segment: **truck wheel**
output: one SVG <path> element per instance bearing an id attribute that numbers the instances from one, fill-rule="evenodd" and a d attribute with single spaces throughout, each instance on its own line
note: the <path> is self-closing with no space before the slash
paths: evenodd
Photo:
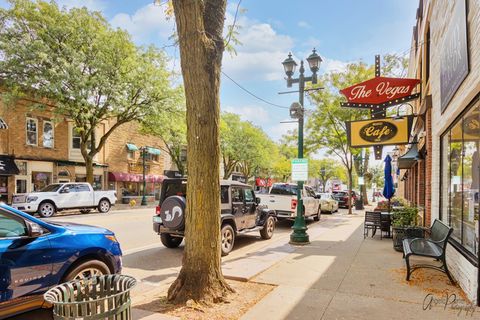
<path id="1" fill-rule="evenodd" d="M 102 213 L 107 213 L 110 209 L 111 205 L 108 199 L 102 199 L 99 203 L 98 207 L 98 211 Z"/>
<path id="2" fill-rule="evenodd" d="M 234 245 L 235 239 L 235 232 L 233 228 L 230 224 L 224 224 L 221 230 L 221 252 L 222 256 L 225 256 L 229 254 L 232 250 Z"/>
<path id="3" fill-rule="evenodd" d="M 41 217 L 46 218 L 50 217 L 54 215 L 56 211 L 56 209 L 53 203 L 49 202 L 43 202 L 45 203 L 41 203 L 38 209 L 38 213 Z"/>
<path id="4" fill-rule="evenodd" d="M 176 248 L 180 245 L 183 240 L 183 237 L 174 237 L 167 233 L 163 233 L 161 234 L 160 235 L 161 241 L 164 246 L 168 248 Z"/>
<path id="5" fill-rule="evenodd" d="M 321 212 L 321 207 L 319 207 L 318 210 L 317 214 L 315 215 L 313 219 L 315 220 L 313 221 L 318 221 L 320 220 Z"/>
<path id="6" fill-rule="evenodd" d="M 275 221 L 274 217 L 270 216 L 269 216 L 265 222 L 264 227 L 260 232 L 261 238 L 266 240 L 270 239 L 273 235 L 275 228 Z"/>

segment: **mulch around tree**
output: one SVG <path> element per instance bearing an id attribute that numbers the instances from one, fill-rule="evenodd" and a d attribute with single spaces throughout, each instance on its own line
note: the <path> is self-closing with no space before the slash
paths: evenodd
<path id="1" fill-rule="evenodd" d="M 177 317 L 181 319 L 216 320 L 232 320 L 239 319 L 251 308 L 276 287 L 272 285 L 250 282 L 243 282 L 228 280 L 226 281 L 233 287 L 236 292 L 229 295 L 226 302 L 209 305 L 201 305 L 189 300 L 186 305 L 178 305 L 172 304 L 167 301 L 166 296 L 160 296 L 156 298 L 151 302 L 144 304 L 134 306 L 135 308 Z"/>

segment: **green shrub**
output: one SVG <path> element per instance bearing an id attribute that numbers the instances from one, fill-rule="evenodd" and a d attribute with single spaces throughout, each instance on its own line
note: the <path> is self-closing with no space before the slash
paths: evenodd
<path id="1" fill-rule="evenodd" d="M 413 226 L 417 225 L 417 220 L 418 208 L 416 207 L 410 207 L 406 206 L 401 208 L 395 209 L 393 211 L 392 221 L 392 225 L 396 227 Z"/>

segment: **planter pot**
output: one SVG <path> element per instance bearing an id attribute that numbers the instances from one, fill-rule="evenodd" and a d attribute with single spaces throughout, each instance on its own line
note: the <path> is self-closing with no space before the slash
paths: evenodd
<path id="1" fill-rule="evenodd" d="M 424 235 L 425 229 L 421 227 L 394 227 L 392 228 L 393 234 L 393 248 L 397 251 L 403 252 L 403 240 L 409 238 L 424 238 L 425 234 Z"/>

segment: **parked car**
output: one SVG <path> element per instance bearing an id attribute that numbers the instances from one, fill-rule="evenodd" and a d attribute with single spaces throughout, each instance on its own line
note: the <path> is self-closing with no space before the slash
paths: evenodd
<path id="1" fill-rule="evenodd" d="M 60 283 L 75 279 L 105 274 L 120 273 L 122 267 L 120 246 L 113 232 L 102 228 L 69 223 L 48 223 L 17 210 L 4 204 L 0 204 L 0 320 L 11 316 L 44 306 L 43 294 L 50 288 Z"/>
<path id="2" fill-rule="evenodd" d="M 228 255 L 234 246 L 236 236 L 240 233 L 259 231 L 262 239 L 269 239 L 273 236 L 276 220 L 274 211 L 269 209 L 265 206 L 259 205 L 259 200 L 256 198 L 252 188 L 245 184 L 235 181 L 224 181 L 221 181 L 221 210 L 220 214 L 221 218 L 222 255 Z M 156 214 L 153 218 L 153 230 L 160 235 L 161 241 L 167 248 L 175 248 L 179 246 L 183 240 L 185 228 L 185 215 L 187 188 L 187 178 L 171 178 L 163 181 L 159 204 L 156 209 Z"/>
<path id="3" fill-rule="evenodd" d="M 338 201 L 338 204 L 340 208 L 347 208 L 349 207 L 348 203 L 348 199 L 349 195 L 348 194 L 348 190 L 346 191 L 334 191 L 332 192 L 333 196 L 334 199 Z M 353 206 L 355 202 L 356 199 L 357 201 L 358 194 L 357 192 L 352 190 L 352 200 L 351 205 Z"/>
<path id="4" fill-rule="evenodd" d="M 87 213 L 96 208 L 100 212 L 105 213 L 109 211 L 111 207 L 117 201 L 116 191 L 94 191 L 92 187 L 89 183 L 59 183 L 49 185 L 38 192 L 16 195 L 13 196 L 12 206 L 17 209 L 29 213 L 37 213 L 42 217 L 52 217 L 56 212 L 64 210 L 79 209 L 83 213 Z"/>
<path id="5" fill-rule="evenodd" d="M 338 201 L 334 198 L 332 193 L 320 193 L 316 195 L 320 198 L 321 210 L 323 212 L 328 212 L 332 214 L 333 213 L 338 211 L 339 206 Z"/>
<path id="6" fill-rule="evenodd" d="M 297 196 L 297 184 L 291 183 L 274 183 L 270 189 L 268 194 L 256 194 L 260 199 L 260 203 L 265 205 L 276 212 L 277 219 L 288 219 L 292 220 L 296 218 Z M 316 196 L 314 191 L 309 185 L 304 185 L 302 195 L 304 211 L 304 217 L 311 217 L 317 222 L 320 218 L 321 212 L 320 201 Z"/>

